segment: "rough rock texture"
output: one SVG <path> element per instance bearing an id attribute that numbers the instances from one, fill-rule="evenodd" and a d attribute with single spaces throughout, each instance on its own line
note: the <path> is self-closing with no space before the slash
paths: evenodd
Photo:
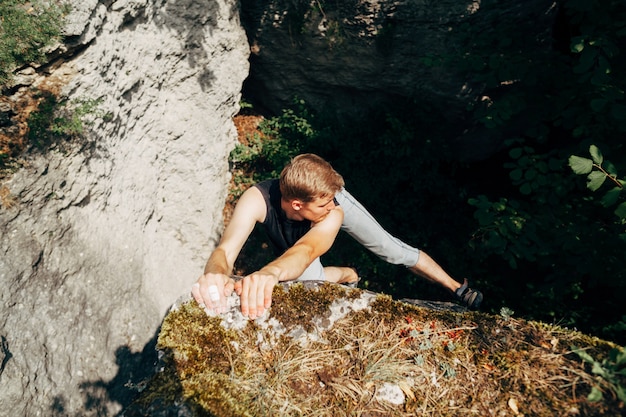
<path id="1" fill-rule="evenodd" d="M 341 112 L 358 111 L 400 98 L 415 98 L 421 100 L 442 100 L 458 108 L 476 93 L 467 83 L 466 76 L 439 59 L 463 54 L 469 42 L 468 34 L 463 25 L 469 25 L 479 31 L 494 20 L 510 22 L 511 27 L 518 29 L 515 36 L 526 37 L 530 44 L 549 37 L 555 9 L 554 2 L 547 0 L 534 0 L 521 3 L 511 2 L 495 5 L 473 0 L 358 0 L 340 1 L 242 0 L 242 20 L 251 43 L 251 72 L 246 84 L 251 92 L 263 105 L 276 112 L 291 104 L 294 96 L 304 98 L 313 106 L 319 109 L 329 105 Z"/>
<path id="2" fill-rule="evenodd" d="M 236 375 L 236 359 L 232 359 L 231 375 L 216 386 L 209 386 L 212 373 L 216 378 L 220 373 L 209 368 L 223 360 L 229 354 L 219 349 L 228 346 L 233 350 L 232 355 L 244 357 L 253 355 L 250 350 L 267 354 L 277 351 L 277 356 L 289 354 L 282 351 L 282 343 L 286 340 L 297 349 L 313 349 L 316 344 L 329 345 L 327 338 L 333 334 L 336 323 L 348 320 L 356 313 L 366 312 L 366 316 L 370 315 L 374 305 L 383 300 L 390 302 L 387 296 L 317 281 L 308 281 L 300 283 L 281 283 L 274 292 L 275 300 L 272 308 L 254 321 L 249 320 L 240 313 L 240 299 L 233 293 L 229 299 L 227 311 L 217 317 L 206 309 L 207 318 L 189 296 L 182 296 L 172 307 L 170 313 L 166 316 L 157 347 L 160 353 L 159 371 L 147 385 L 146 389 L 121 415 L 125 417 L 154 416 L 192 416 L 209 414 L 218 416 L 237 415 L 262 415 L 244 400 L 245 396 L 230 399 L 236 395 L 232 391 L 242 391 L 250 388 L 241 386 Z M 394 406 L 405 403 L 405 395 L 398 385 L 380 382 L 376 390 L 376 400 Z M 432 303 L 437 310 L 468 311 L 453 303 Z M 306 367 L 308 358 L 302 357 L 302 363 L 295 359 L 296 367 Z M 192 362 L 197 359 L 202 362 L 209 360 L 210 364 L 198 367 Z M 284 383 L 292 385 L 293 375 L 284 375 Z M 319 358 L 314 363 L 320 368 L 324 367 L 323 359 Z M 255 385 L 271 392 L 272 388 L 260 383 Z M 193 394 L 195 387 L 201 387 L 206 386 L 201 393 Z M 403 311 L 400 303 L 396 303 L 393 312 Z M 183 315 L 185 325 L 178 325 L 179 315 Z M 215 346 L 215 351 L 208 352 L 205 344 Z M 370 320 L 373 327 L 376 320 L 383 320 L 380 315 Z M 190 353 L 196 351 L 203 352 L 196 357 L 191 357 Z M 160 378 L 174 373 L 175 378 L 166 377 L 166 383 Z M 265 411 L 273 416 L 272 406 Z M 211 398 L 208 405 L 201 397 Z M 252 328 L 252 336 L 245 335 Z M 212 342 L 212 336 L 219 339 Z M 297 303 L 305 304 L 298 308 Z M 189 364 L 189 369 L 182 368 Z"/>
<path id="3" fill-rule="evenodd" d="M 474 38 L 493 31 L 493 25 L 510 28 L 509 36 L 536 50 L 551 48 L 551 32 L 557 7 L 552 0 L 533 0 L 522 2 L 489 2 L 473 0 L 352 0 L 340 1 L 242 0 L 242 20 L 251 45 L 251 72 L 244 86 L 244 93 L 274 113 L 293 105 L 294 98 L 303 99 L 316 110 L 338 116 L 344 122 L 393 105 L 439 111 L 441 123 L 450 126 L 446 137 L 437 136 L 437 141 L 449 141 L 460 159 L 482 159 L 497 149 L 501 138 L 493 138 L 481 128 L 470 136 L 467 131 L 475 128 L 467 118 L 467 105 L 483 96 L 483 86 L 470 81 L 469 64 L 459 65 L 464 59 L 472 56 L 471 46 Z M 475 57 L 480 63 L 484 57 Z"/>
<path id="4" fill-rule="evenodd" d="M 112 415 L 119 411 L 140 379 L 141 351 L 152 340 L 164 313 L 174 300 L 190 288 L 221 228 L 221 215 L 229 178 L 227 156 L 237 137 L 231 117 L 237 112 L 242 82 L 248 73 L 248 47 L 235 0 L 125 0 L 113 1 L 79 0 L 68 20 L 66 43 L 50 53 L 57 61 L 45 68 L 51 75 L 30 71 L 30 79 L 17 81 L 35 86 L 54 76 L 64 86 L 61 93 L 71 99 L 101 99 L 99 110 L 107 117 L 95 117 L 89 132 L 81 141 L 30 157 L 29 163 L 1 185 L 0 254 L 0 415 L 26 416 L 43 415 Z"/>

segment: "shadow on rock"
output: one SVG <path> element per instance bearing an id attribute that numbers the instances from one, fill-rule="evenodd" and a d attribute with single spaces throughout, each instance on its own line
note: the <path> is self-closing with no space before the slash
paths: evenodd
<path id="1" fill-rule="evenodd" d="M 145 345 L 142 351 L 133 353 L 127 345 L 118 347 L 115 353 L 118 371 L 114 378 L 108 381 L 100 380 L 83 382 L 78 387 L 84 398 L 83 411 L 75 415 L 76 417 L 89 415 L 100 416 L 107 416 L 111 414 L 110 407 L 117 404 L 123 409 L 133 402 L 138 395 L 145 387 L 149 379 L 154 375 L 158 359 L 156 348 L 157 337 L 159 332 L 157 331 L 150 341 Z M 59 395 L 53 399 L 50 416 L 54 417 L 69 416 L 67 401 L 63 396 Z"/>

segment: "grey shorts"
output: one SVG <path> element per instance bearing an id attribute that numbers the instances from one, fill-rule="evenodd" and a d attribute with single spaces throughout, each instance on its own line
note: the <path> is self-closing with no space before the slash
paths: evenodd
<path id="1" fill-rule="evenodd" d="M 343 188 L 335 197 L 340 206 L 344 212 L 344 219 L 341 229 L 350 235 L 366 248 L 387 262 L 407 267 L 411 267 L 417 264 L 419 257 L 419 250 L 407 244 L 388 233 L 356 199 Z M 318 257 L 311 264 L 297 280 L 325 280 L 323 267 Z"/>

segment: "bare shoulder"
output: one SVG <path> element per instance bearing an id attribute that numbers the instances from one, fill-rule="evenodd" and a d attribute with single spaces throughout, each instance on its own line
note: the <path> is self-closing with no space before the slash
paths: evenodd
<path id="1" fill-rule="evenodd" d="M 258 222 L 264 222 L 267 210 L 265 200 L 261 192 L 258 188 L 253 186 L 249 188 L 242 194 L 237 203 L 233 215 L 233 221 L 237 217 L 245 216 Z"/>

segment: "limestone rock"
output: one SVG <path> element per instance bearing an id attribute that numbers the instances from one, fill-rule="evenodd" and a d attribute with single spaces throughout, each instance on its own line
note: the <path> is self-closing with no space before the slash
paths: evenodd
<path id="1" fill-rule="evenodd" d="M 0 354 L 0 415 L 9 410 L 15 416 L 56 415 L 115 415 L 129 399 L 146 368 L 141 352 L 151 342 L 165 312 L 178 296 L 189 291 L 222 227 L 221 213 L 229 179 L 227 156 L 237 139 L 232 117 L 238 110 L 241 87 L 248 70 L 248 48 L 235 1 L 163 1 L 135 0 L 108 2 L 76 0 L 66 31 L 68 42 L 62 49 L 63 63 L 29 81 L 34 85 L 62 73 L 61 98 L 99 101 L 98 112 L 107 116 L 91 118 L 93 123 L 81 140 L 31 155 L 22 169 L 0 184 L 0 288 Z"/>

